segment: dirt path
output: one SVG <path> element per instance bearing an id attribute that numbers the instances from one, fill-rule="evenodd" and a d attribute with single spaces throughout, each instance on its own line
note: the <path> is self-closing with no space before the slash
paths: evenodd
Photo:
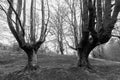
<path id="1" fill-rule="evenodd" d="M 120 62 L 116 61 L 107 60 L 103 59 L 95 58 L 90 58 L 90 60 L 91 64 L 96 65 L 104 65 L 109 66 L 116 65 L 120 65 Z"/>

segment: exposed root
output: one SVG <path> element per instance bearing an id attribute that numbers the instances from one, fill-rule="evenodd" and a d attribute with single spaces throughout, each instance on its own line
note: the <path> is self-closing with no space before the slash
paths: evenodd
<path id="1" fill-rule="evenodd" d="M 87 63 L 86 66 L 84 63 L 84 65 L 79 63 L 77 66 L 78 67 L 88 71 L 91 73 L 95 73 L 100 72 L 96 70 L 98 69 L 96 67 L 91 65 L 92 64 Z"/>
<path id="2" fill-rule="evenodd" d="M 24 71 L 35 71 L 40 67 L 38 65 L 34 66 L 30 65 L 26 65 L 26 68 L 25 66 Z"/>

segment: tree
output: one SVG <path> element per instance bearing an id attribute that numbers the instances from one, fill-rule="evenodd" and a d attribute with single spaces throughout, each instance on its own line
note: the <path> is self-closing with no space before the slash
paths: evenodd
<path id="1" fill-rule="evenodd" d="M 36 31 L 37 33 L 36 27 L 39 27 L 35 25 L 36 23 L 35 19 L 36 11 L 35 9 L 36 5 L 36 0 L 31 0 L 30 11 L 30 27 L 28 27 L 30 29 L 25 28 L 27 27 L 26 25 L 26 20 L 29 20 L 27 19 L 26 18 L 26 0 L 17 0 L 17 5 L 15 10 L 15 3 L 14 5 L 15 0 L 7 0 L 7 1 L 9 5 L 8 11 L 6 12 L 4 8 L 1 5 L 1 10 L 2 10 L 6 13 L 7 17 L 7 19 L 8 25 L 11 31 L 18 43 L 20 47 L 20 48 L 24 50 L 28 57 L 28 63 L 25 69 L 30 70 L 36 69 L 38 65 L 37 64 L 37 52 L 39 48 L 45 40 L 47 29 L 49 19 L 49 15 L 48 16 L 46 24 L 45 21 L 45 5 L 44 0 L 41 0 L 41 11 L 42 19 L 41 28 L 41 32 L 38 36 L 40 37 L 38 38 L 35 37 Z M 23 14 L 22 11 L 22 6 L 23 8 Z M 49 13 L 49 11 L 47 12 Z M 40 30 L 39 28 L 38 30 Z M 48 1 L 47 2 L 48 4 Z M 30 35 L 27 35 L 28 34 Z"/>
<path id="2" fill-rule="evenodd" d="M 57 8 L 54 7 L 55 11 L 53 15 L 51 17 L 51 28 L 54 29 L 50 32 L 53 33 L 53 31 L 55 36 L 56 36 L 59 50 L 62 55 L 64 54 L 64 47 L 63 49 L 64 45 L 64 42 L 63 37 L 64 33 L 64 29 L 65 25 L 64 27 L 65 22 L 64 18 L 65 20 L 67 13 L 67 9 L 62 5 L 61 5 L 59 1 L 57 1 L 58 5 L 57 3 Z M 66 11 L 66 12 L 65 13 L 65 11 Z"/>
<path id="3" fill-rule="evenodd" d="M 82 27 L 81 34 L 82 33 L 82 38 L 81 36 L 79 32 L 78 34 L 80 35 L 76 37 L 79 38 L 77 37 L 81 37 L 81 38 L 78 42 L 76 47 L 69 46 L 71 47 L 76 50 L 77 50 L 78 56 L 79 57 L 78 64 L 79 67 L 85 67 L 89 68 L 91 67 L 88 59 L 89 54 L 93 48 L 97 46 L 98 44 L 102 44 L 107 42 L 111 37 L 112 36 L 111 33 L 114 27 L 115 22 L 116 24 L 118 14 L 120 10 L 120 3 L 119 5 L 120 1 L 119 0 L 115 0 L 115 4 L 112 4 L 112 0 L 103 0 L 105 1 L 97 0 L 79 0 L 81 6 L 80 7 L 81 19 L 80 17 L 81 21 L 81 26 L 78 27 Z M 114 7 L 112 12 L 112 8 L 114 5 Z M 68 0 L 67 0 L 65 1 L 70 1 Z M 73 0 L 72 2 L 74 2 Z M 75 20 L 74 18 L 73 20 Z M 73 36 L 75 37 L 77 36 Z M 77 42 L 76 40 L 75 42 Z"/>

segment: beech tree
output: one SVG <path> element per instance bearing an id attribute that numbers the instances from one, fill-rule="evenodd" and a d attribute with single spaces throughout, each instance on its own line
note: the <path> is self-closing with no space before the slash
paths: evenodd
<path id="1" fill-rule="evenodd" d="M 30 7 L 30 15 L 29 17 L 30 21 L 31 22 L 25 20 L 28 20 L 26 15 L 27 15 L 26 11 L 27 1 L 25 0 L 17 0 L 17 4 L 15 7 L 15 4 L 16 0 L 7 0 L 7 1 L 9 5 L 8 11 L 6 12 L 4 8 L 1 6 L 0 5 L 0 9 L 4 11 L 6 13 L 7 17 L 7 19 L 8 25 L 11 31 L 18 43 L 20 47 L 20 48 L 24 50 L 28 57 L 28 63 L 26 67 L 25 68 L 25 69 L 30 70 L 36 69 L 38 65 L 37 64 L 37 52 L 40 47 L 45 41 L 47 29 L 49 18 L 50 15 L 48 15 L 47 20 L 45 20 L 45 1 L 43 0 L 41 0 L 41 14 L 42 18 L 41 25 L 41 29 L 42 30 L 38 29 L 35 28 L 40 26 L 36 26 L 36 0 L 31 0 Z M 39 38 L 38 38 L 35 36 L 37 31 L 39 30 L 40 34 L 38 34 Z M 25 25 L 28 22 L 29 22 L 30 27 Z M 48 0 L 47 3 L 48 5 Z M 49 11 L 47 12 L 49 13 Z"/>
<path id="2" fill-rule="evenodd" d="M 93 48 L 95 48 L 97 45 L 105 43 L 112 37 L 110 36 L 114 36 L 111 33 L 117 20 L 118 13 L 120 12 L 120 0 L 113 0 L 115 1 L 111 0 L 79 0 L 80 8 L 80 13 L 81 13 L 80 15 L 81 25 L 76 28 L 80 27 L 82 28 L 81 33 L 77 33 L 80 34 L 77 36 L 75 35 L 76 33 L 74 33 L 74 39 L 78 41 L 75 41 L 76 45 L 75 47 L 69 46 L 73 49 L 76 50 L 79 58 L 78 62 L 78 66 L 80 67 L 84 67 L 91 68 L 91 66 L 88 59 L 89 54 Z M 69 4 L 71 0 L 65 0 L 67 3 L 67 5 L 69 1 Z M 75 0 L 72 0 L 72 4 L 74 1 Z M 75 18 L 72 19 L 75 21 Z M 71 13 L 75 13 L 73 12 L 71 11 Z M 81 34 L 82 32 L 82 36 L 81 38 Z M 111 3 L 115 2 L 114 3 L 114 4 Z M 71 6 L 70 9 L 72 9 Z M 74 25 L 73 27 L 75 28 Z M 78 40 L 79 39 L 81 40 Z"/>

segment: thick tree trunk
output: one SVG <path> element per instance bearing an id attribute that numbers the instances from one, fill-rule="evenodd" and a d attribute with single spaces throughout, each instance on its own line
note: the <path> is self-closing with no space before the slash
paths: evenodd
<path id="1" fill-rule="evenodd" d="M 85 52 L 85 50 L 81 52 L 79 48 L 78 53 L 79 54 L 81 54 L 77 56 L 79 57 L 78 63 L 78 67 L 89 67 L 90 66 L 87 54 L 89 53 Z"/>
<path id="2" fill-rule="evenodd" d="M 25 51 L 28 57 L 28 62 L 25 68 L 25 70 L 36 70 L 38 68 L 37 61 L 37 50 L 36 52 L 33 48 L 32 50 L 27 50 Z"/>
<path id="3" fill-rule="evenodd" d="M 79 57 L 78 63 L 78 67 L 82 67 L 91 68 L 90 66 L 91 66 L 88 59 L 89 54 L 93 48 L 92 47 L 89 42 L 88 44 L 87 42 L 87 45 L 82 49 L 84 50 L 78 49 L 78 55 L 79 53 L 78 57 Z"/>
<path id="4" fill-rule="evenodd" d="M 98 41 L 97 35 L 93 34 L 95 35 L 91 35 L 92 36 L 92 40 L 90 39 L 89 38 L 90 34 L 88 33 L 90 32 L 83 32 L 83 36 L 80 44 L 79 43 L 79 47 L 77 51 L 78 51 L 78 55 L 79 59 L 78 62 L 78 66 L 81 67 L 91 68 L 91 66 L 88 59 L 89 54 L 91 51 L 92 49 L 93 51 L 93 47 L 94 49 L 97 45 Z"/>
<path id="5" fill-rule="evenodd" d="M 36 66 L 37 64 L 37 54 L 34 52 L 29 55 L 28 56 L 28 65 L 32 66 Z"/>
<path id="6" fill-rule="evenodd" d="M 83 36 L 81 41 L 79 45 L 79 47 L 77 51 L 78 51 L 78 58 L 79 56 L 78 65 L 80 67 L 84 67 L 82 66 L 88 67 L 89 66 L 88 57 L 88 53 L 89 55 L 88 50 L 89 45 L 88 47 L 89 42 L 88 37 L 89 39 L 89 32 L 83 32 Z"/>
<path id="7" fill-rule="evenodd" d="M 93 44 L 95 43 L 87 43 L 87 45 L 85 46 L 83 50 L 79 49 L 78 50 L 78 55 L 79 53 L 78 57 L 79 57 L 78 63 L 78 67 L 82 67 L 91 68 L 91 66 L 89 62 L 89 57 L 88 59 L 89 54 L 93 49 L 96 45 Z"/>

